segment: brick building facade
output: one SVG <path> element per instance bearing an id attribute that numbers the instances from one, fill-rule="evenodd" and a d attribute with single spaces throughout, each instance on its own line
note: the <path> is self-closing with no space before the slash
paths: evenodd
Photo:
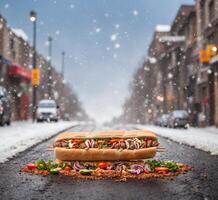
<path id="1" fill-rule="evenodd" d="M 163 52 L 159 56 L 160 51 L 154 46 L 154 40 L 160 42 L 160 39 L 155 39 L 156 31 L 149 48 L 148 54 L 157 58 L 156 68 L 161 72 L 163 77 L 161 85 L 163 85 L 162 93 L 164 100 L 161 106 L 159 101 L 155 103 L 155 107 L 158 109 L 162 106 L 164 113 L 177 109 L 181 109 L 188 110 L 190 114 L 190 121 L 192 125 L 200 125 L 198 121 L 200 115 L 205 117 L 204 125 L 218 125 L 218 87 L 217 76 L 218 57 L 217 55 L 211 58 L 210 62 L 206 63 L 200 63 L 199 58 L 199 51 L 207 48 L 207 45 L 212 44 L 218 47 L 218 1 L 212 0 L 208 0 L 206 1 L 196 1 L 196 5 L 182 5 L 178 11 L 177 15 L 172 23 L 170 32 L 167 34 L 171 37 L 184 37 L 184 41 L 162 41 Z M 157 76 L 155 80 L 160 80 Z"/>
<path id="2" fill-rule="evenodd" d="M 179 9 L 176 16 L 171 25 L 171 29 L 166 32 L 156 31 L 149 46 L 147 60 L 144 61 L 146 68 L 149 68 L 149 76 L 144 75 L 144 79 L 145 87 L 149 87 L 152 92 L 152 96 L 149 92 L 150 103 L 144 114 L 145 118 L 147 117 L 144 122 L 148 121 L 152 122 L 163 113 L 167 113 L 171 111 L 180 109 L 189 111 L 190 117 L 190 121 L 191 125 L 198 126 L 214 125 L 218 126 L 218 50 L 218 0 L 196 0 L 194 5 L 182 5 Z M 199 55 L 200 50 L 207 50 L 209 44 L 214 46 L 214 53 L 207 62 L 200 62 Z M 143 104 L 147 99 L 146 94 L 146 89 L 140 93 L 144 98 Z M 133 94 L 128 100 L 133 106 L 135 101 Z M 133 82 L 137 82 L 142 74 L 138 74 L 135 78 Z M 149 63 L 151 58 L 157 61 L 154 63 Z M 152 117 L 148 114 L 148 110 L 152 113 Z M 126 119 L 128 117 L 126 112 Z"/>
<path id="3" fill-rule="evenodd" d="M 217 111 L 218 103 L 217 105 L 218 99 L 218 89 L 217 85 L 218 85 L 217 79 L 218 65 L 217 55 L 214 57 L 212 57 L 210 62 L 206 63 L 199 63 L 200 69 L 198 75 L 198 98 L 201 104 L 201 108 L 205 113 L 207 117 L 207 124 L 210 125 L 216 124 L 218 127 L 218 109 Z M 207 48 L 207 45 L 212 44 L 218 47 L 218 0 L 196 0 L 196 4 L 197 26 L 197 42 L 198 50 L 205 49 Z"/>
<path id="4" fill-rule="evenodd" d="M 12 107 L 12 120 L 25 120 L 31 117 L 32 93 L 31 76 L 32 62 L 32 58 L 33 52 L 32 48 L 28 42 L 18 35 L 11 28 L 7 26 L 6 20 L 0 15 L 0 85 L 5 87 L 9 93 L 11 99 Z M 37 102 L 41 99 L 48 98 L 48 67 L 50 66 L 51 68 L 52 79 L 54 80 L 52 83 L 52 98 L 55 99 L 60 106 L 62 113 L 68 113 L 71 117 L 75 117 L 77 112 L 81 111 L 82 115 L 86 115 L 81 107 L 76 95 L 73 93 L 71 88 L 65 85 L 62 75 L 55 70 L 43 56 L 36 52 L 36 64 L 38 68 L 39 66 L 41 76 L 40 77 L 40 85 L 38 88 Z M 66 95 L 69 99 L 65 99 Z M 78 104 L 73 103 L 74 101 Z M 73 107 L 70 105 L 71 103 Z"/>

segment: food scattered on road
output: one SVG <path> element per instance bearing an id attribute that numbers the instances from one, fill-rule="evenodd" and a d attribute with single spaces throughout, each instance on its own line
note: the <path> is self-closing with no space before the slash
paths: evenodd
<path id="1" fill-rule="evenodd" d="M 189 169 L 187 165 L 171 161 L 149 160 L 144 161 L 108 162 L 81 162 L 77 161 L 73 162 L 47 161 L 39 160 L 34 163 L 30 163 L 21 169 L 22 172 L 28 172 L 28 173 L 44 175 L 45 176 L 50 174 L 59 175 L 71 176 L 74 178 L 95 180 L 102 179 L 110 179 L 115 178 L 121 181 L 125 181 L 129 179 L 141 179 L 156 178 L 176 176 L 182 174 L 186 173 Z"/>

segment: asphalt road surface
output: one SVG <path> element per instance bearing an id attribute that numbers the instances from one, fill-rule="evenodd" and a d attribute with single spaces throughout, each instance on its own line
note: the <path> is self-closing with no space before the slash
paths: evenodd
<path id="1" fill-rule="evenodd" d="M 75 180 L 71 177 L 57 176 L 53 175 L 45 177 L 24 173 L 20 173 L 19 169 L 27 163 L 32 162 L 40 158 L 46 159 L 53 159 L 53 153 L 47 150 L 48 146 L 52 145 L 54 138 L 52 138 L 31 148 L 20 154 L 11 160 L 3 164 L 0 164 L 0 200 L 15 199 L 29 200 L 54 199 L 66 200 L 71 199 L 85 199 L 89 200 L 96 199 L 111 200 L 116 199 L 121 200 L 132 199 L 137 200 L 139 199 L 160 200 L 164 199 L 189 200 L 214 200 L 218 199 L 218 156 L 212 156 L 205 152 L 161 138 L 159 138 L 161 145 L 166 148 L 166 152 L 157 155 L 157 158 L 174 160 L 179 162 L 183 162 L 195 168 L 186 174 L 171 178 L 164 179 L 130 180 L 127 182 L 120 182 L 113 180 L 103 180 L 95 181 Z M 94 127 L 86 126 L 82 126 L 71 129 L 74 131 L 89 131 L 94 129 Z"/>

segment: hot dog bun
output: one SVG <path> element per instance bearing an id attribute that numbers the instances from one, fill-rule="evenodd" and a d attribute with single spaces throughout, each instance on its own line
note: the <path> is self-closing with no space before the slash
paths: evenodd
<path id="1" fill-rule="evenodd" d="M 106 160 L 110 161 L 127 160 L 134 160 L 151 158 L 155 156 L 156 152 L 156 147 L 152 147 L 132 150 L 126 149 L 121 150 L 108 148 L 108 149 L 91 148 L 87 149 L 78 149 L 72 148 L 72 149 L 60 147 L 55 147 L 54 150 L 56 158 L 63 161 L 69 161 L 73 160 L 84 161 L 95 161 Z M 80 139 L 104 139 L 117 138 L 124 139 L 135 138 L 139 138 L 144 137 L 152 139 L 157 139 L 155 133 L 148 131 L 142 130 L 124 131 L 117 130 L 113 131 L 105 131 L 83 132 L 76 132 L 74 133 L 70 132 L 66 132 L 61 134 L 55 139 L 55 143 L 63 140 Z"/>
<path id="2" fill-rule="evenodd" d="M 116 149 L 99 149 L 95 148 L 86 150 L 84 149 L 68 149 L 57 147 L 54 149 L 56 158 L 62 161 L 90 161 L 124 161 L 131 160 L 146 159 L 154 157 L 156 153 L 156 147 L 146 148 L 134 150 L 129 150 L 125 149 L 121 151 Z"/>

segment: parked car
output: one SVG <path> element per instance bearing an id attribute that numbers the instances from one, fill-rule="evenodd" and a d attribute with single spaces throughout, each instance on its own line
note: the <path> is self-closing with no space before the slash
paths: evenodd
<path id="1" fill-rule="evenodd" d="M 162 125 L 161 124 L 161 117 L 158 117 L 155 121 L 155 125 L 158 126 Z"/>
<path id="2" fill-rule="evenodd" d="M 36 113 L 37 117 L 37 122 L 49 121 L 53 121 L 58 122 L 59 118 L 59 107 L 54 100 L 50 100 L 45 99 L 41 100 L 40 100 L 39 104 L 38 104 Z"/>
<path id="3" fill-rule="evenodd" d="M 70 121 L 71 119 L 71 118 L 69 113 L 64 113 L 63 118 L 64 121 Z"/>
<path id="4" fill-rule="evenodd" d="M 172 112 L 169 115 L 169 122 L 168 124 L 170 128 L 182 127 L 186 129 L 187 127 L 188 129 L 188 115 L 187 111 L 183 110 L 176 110 Z"/>
<path id="5" fill-rule="evenodd" d="M 160 122 L 160 126 L 165 127 L 167 127 L 168 126 L 169 114 L 163 114 L 161 117 Z"/>
<path id="6" fill-rule="evenodd" d="M 11 123 L 11 107 L 10 100 L 8 96 L 7 92 L 5 88 L 0 86 L 0 126 L 4 126 L 5 124 L 10 125 Z"/>

